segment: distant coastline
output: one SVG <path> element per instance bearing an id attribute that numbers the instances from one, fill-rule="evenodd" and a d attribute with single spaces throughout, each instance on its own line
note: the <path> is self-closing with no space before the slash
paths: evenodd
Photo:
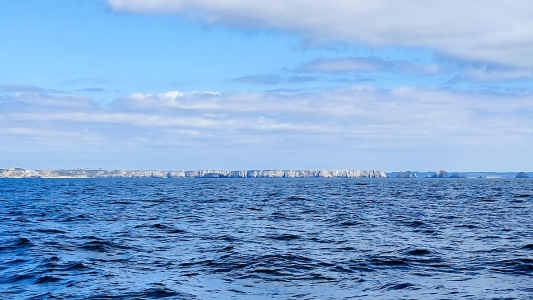
<path id="1" fill-rule="evenodd" d="M 18 168 L 10 168 L 8 169 L 0 169 L 0 178 L 337 178 L 386 178 L 387 174 L 381 170 L 241 170 L 237 171 L 219 170 L 172 171 L 142 170 L 90 170 L 86 169 L 66 170 L 29 170 Z"/>
<path id="2" fill-rule="evenodd" d="M 490 178 L 515 178 L 519 174 L 527 176 L 522 178 L 533 178 L 533 172 L 448 172 L 442 170 L 422 172 L 412 171 L 388 172 L 381 170 L 265 170 L 240 170 L 236 171 L 222 170 L 167 171 L 149 170 L 124 170 L 80 169 L 42 170 L 34 170 L 18 168 L 8 168 L 6 169 L 0 169 L 0 178 Z"/>

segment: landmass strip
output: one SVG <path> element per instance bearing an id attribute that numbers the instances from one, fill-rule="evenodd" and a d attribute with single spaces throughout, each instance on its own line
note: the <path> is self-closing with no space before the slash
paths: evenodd
<path id="1" fill-rule="evenodd" d="M 381 170 L 242 170 L 238 171 L 218 170 L 175 171 L 135 170 L 90 170 L 86 169 L 66 170 L 29 170 L 18 168 L 10 168 L 8 169 L 0 169 L 0 178 L 330 178 L 334 177 L 349 178 L 386 178 L 387 174 Z"/>

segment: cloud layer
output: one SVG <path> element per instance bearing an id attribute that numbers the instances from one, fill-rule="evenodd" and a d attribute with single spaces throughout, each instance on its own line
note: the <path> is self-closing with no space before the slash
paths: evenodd
<path id="1" fill-rule="evenodd" d="M 0 97 L 0 137 L 3 142 L 0 149 L 10 161 L 28 161 L 28 154 L 36 160 L 47 155 L 56 156 L 46 161 L 56 164 L 59 157 L 67 163 L 69 155 L 74 163 L 83 154 L 87 163 L 120 167 L 119 160 L 128 158 L 129 167 L 170 169 L 175 168 L 388 168 L 393 170 L 448 165 L 456 170 L 532 168 L 523 150 L 533 147 L 533 95 L 516 96 L 417 88 L 402 88 L 387 90 L 364 86 L 354 87 L 318 92 L 266 93 L 223 93 L 205 92 L 183 93 L 175 91 L 157 94 L 138 93 L 116 100 L 104 107 L 85 97 L 28 92 L 7 93 Z M 510 153 L 514 164 L 509 167 Z M 131 166 L 132 159 L 137 162 L 138 166 Z"/>
<path id="2" fill-rule="evenodd" d="M 383 0 L 331 1 L 305 0 L 281 0 L 254 2 L 243 0 L 226 1 L 190 0 L 106 0 L 114 10 L 141 13 L 178 13 L 202 20 L 207 23 L 252 28 L 271 28 L 290 31 L 302 35 L 312 42 L 346 42 L 374 47 L 391 46 L 431 49 L 442 55 L 475 61 L 484 61 L 518 67 L 533 68 L 533 5 L 527 0 L 483 0 L 461 1 L 457 0 L 443 1 L 432 0 L 428 1 L 406 0 L 391 1 Z"/>

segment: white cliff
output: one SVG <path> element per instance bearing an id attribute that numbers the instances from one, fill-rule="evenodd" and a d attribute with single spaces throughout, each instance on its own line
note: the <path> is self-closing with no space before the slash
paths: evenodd
<path id="1" fill-rule="evenodd" d="M 439 170 L 435 172 L 431 177 L 432 178 L 449 178 L 449 176 L 447 172 L 443 170 Z"/>
<path id="2" fill-rule="evenodd" d="M 397 176 L 395 177 L 398 178 L 417 178 L 417 174 L 415 173 L 413 173 L 409 171 L 401 171 L 403 172 L 398 172 Z"/>
<path id="3" fill-rule="evenodd" d="M 83 169 L 69 170 L 28 170 L 11 168 L 9 169 L 0 169 L 0 178 L 334 178 L 338 177 L 347 178 L 386 178 L 387 176 L 384 171 L 380 170 L 241 170 L 237 171 L 221 170 L 170 171 L 144 170 L 93 170 Z"/>
<path id="4" fill-rule="evenodd" d="M 0 169 L 0 178 L 37 178 L 41 177 L 39 173 L 35 171 L 31 170 L 27 170 L 18 168 L 11 168 L 7 169 Z"/>

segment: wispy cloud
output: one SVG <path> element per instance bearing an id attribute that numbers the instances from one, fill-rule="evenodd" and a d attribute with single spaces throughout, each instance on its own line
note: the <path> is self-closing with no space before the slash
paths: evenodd
<path id="1" fill-rule="evenodd" d="M 379 59 L 371 58 L 344 57 L 342 58 L 317 59 L 304 64 L 298 71 L 307 72 L 334 73 L 363 72 L 369 72 L 382 71 L 386 70 L 392 66 L 392 64 Z"/>
<path id="2" fill-rule="evenodd" d="M 410 61 L 390 61 L 374 57 L 341 57 L 337 58 L 324 58 L 313 60 L 302 65 L 297 71 L 303 72 L 322 73 L 357 73 L 380 72 L 390 72 L 399 73 L 420 74 L 431 75 L 438 74 L 442 72 L 441 68 L 437 65 L 427 65 L 409 62 Z"/>
<path id="3" fill-rule="evenodd" d="M 434 63 L 425 64 L 399 60 L 387 60 L 376 57 L 340 57 L 336 58 L 322 58 L 313 60 L 305 63 L 296 70 L 297 72 L 314 73 L 325 73 L 341 75 L 345 75 L 350 73 L 359 74 L 365 74 L 378 72 L 391 73 L 414 75 L 440 75 L 452 77 L 444 83 L 448 84 L 452 84 L 468 82 L 473 83 L 485 83 L 490 82 L 494 83 L 503 82 L 508 82 L 520 80 L 528 80 L 533 81 L 533 69 L 514 67 L 485 62 L 455 60 L 450 58 L 445 59 L 443 58 L 439 59 Z M 369 78 L 351 79 L 342 77 L 335 79 L 336 82 L 351 83 L 356 83 L 371 82 L 375 80 Z"/>
<path id="4" fill-rule="evenodd" d="M 83 109 L 91 109 L 99 107 L 92 99 L 77 95 L 69 95 L 55 94 L 42 92 L 38 93 L 30 92 L 20 92 L 14 95 L 7 95 L 3 97 L 3 105 L 9 106 L 9 111 L 16 111 L 28 109 L 33 110 L 39 110 L 44 113 L 48 110 L 60 111 L 60 110 Z"/>
<path id="5" fill-rule="evenodd" d="M 317 81 L 317 77 L 313 76 L 302 76 L 294 75 L 290 77 L 287 80 L 288 83 L 293 83 L 310 82 Z"/>
<path id="6" fill-rule="evenodd" d="M 466 81 L 489 82 L 498 82 L 520 80 L 533 80 L 533 69 L 518 68 L 486 63 L 463 63 L 465 64 L 457 63 L 458 74 L 452 81 Z"/>
<path id="7" fill-rule="evenodd" d="M 3 92 L 39 92 L 43 91 L 43 89 L 35 85 L 29 84 L 0 84 L 0 91 Z"/>
<path id="8" fill-rule="evenodd" d="M 79 89 L 76 91 L 83 92 L 88 92 L 99 93 L 106 92 L 106 90 L 102 88 L 81 88 L 83 89 Z"/>
<path id="9" fill-rule="evenodd" d="M 301 90 L 299 89 L 281 88 L 277 89 L 274 89 L 266 90 L 266 92 L 271 93 L 294 93 L 301 92 Z"/>
<path id="10" fill-rule="evenodd" d="M 76 78 L 63 81 L 62 83 L 66 85 L 78 85 L 82 84 L 85 85 L 89 85 L 94 84 L 94 85 L 111 83 L 109 82 L 111 81 L 107 79 L 102 77 L 87 77 L 83 78 Z"/>
<path id="11" fill-rule="evenodd" d="M 371 83 L 375 81 L 374 79 L 368 78 L 362 78 L 350 79 L 346 78 L 342 77 L 344 78 L 338 78 L 334 80 L 335 82 L 342 83 Z"/>
<path id="12" fill-rule="evenodd" d="M 234 80 L 234 81 L 242 83 L 252 84 L 267 85 L 272 85 L 280 83 L 282 80 L 281 76 L 269 74 L 265 74 L 263 75 L 256 75 L 239 77 L 235 79 Z"/>

